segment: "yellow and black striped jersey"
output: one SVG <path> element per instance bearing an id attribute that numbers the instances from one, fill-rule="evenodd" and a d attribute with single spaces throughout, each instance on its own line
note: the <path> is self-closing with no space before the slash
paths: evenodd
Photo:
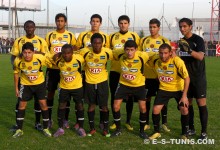
<path id="1" fill-rule="evenodd" d="M 172 92 L 177 91 L 182 91 L 184 88 L 184 79 L 188 77 L 188 72 L 184 63 L 182 59 L 176 56 L 177 57 L 171 57 L 168 62 L 163 62 L 159 59 L 155 59 L 153 60 L 155 65 L 155 71 L 157 74 L 160 84 L 159 89 Z"/>
<path id="2" fill-rule="evenodd" d="M 33 57 L 32 61 L 28 62 L 23 58 L 17 57 L 16 58 L 14 62 L 14 73 L 20 74 L 20 81 L 22 85 L 37 85 L 43 83 L 45 79 L 44 76 L 43 72 L 41 68 L 43 66 L 50 66 L 52 65 L 49 59 L 49 57 L 41 55 L 42 54 L 34 54 Z"/>
<path id="3" fill-rule="evenodd" d="M 94 33 L 91 31 L 83 31 L 85 32 L 81 32 L 78 37 L 77 40 L 76 46 L 80 49 L 87 47 L 91 47 L 91 38 Z M 109 42 L 109 36 L 103 32 L 99 31 L 99 32 L 103 37 L 103 47 L 109 48 L 110 47 Z"/>
<path id="4" fill-rule="evenodd" d="M 64 31 L 66 32 L 60 33 L 56 31 L 54 31 L 47 33 L 46 38 L 46 42 L 47 42 L 50 54 L 53 55 L 58 53 L 61 52 L 62 46 L 65 44 L 70 44 L 74 46 L 76 43 L 76 39 L 73 33 L 66 30 Z M 53 66 L 52 68 L 54 69 L 58 69 L 57 67 Z"/>
<path id="5" fill-rule="evenodd" d="M 147 52 L 149 55 L 149 57 L 153 56 L 154 54 L 158 54 L 160 45 L 164 43 L 166 43 L 170 45 L 170 41 L 166 38 L 162 36 L 157 37 L 159 38 L 154 38 L 150 36 L 146 36 L 148 37 L 143 37 L 140 41 L 140 46 L 141 50 Z M 152 68 L 147 64 L 146 66 L 145 64 L 145 69 L 144 74 L 146 78 L 150 78 L 151 79 L 157 78 L 156 74 L 153 70 L 153 68 Z"/>
<path id="6" fill-rule="evenodd" d="M 119 83 L 120 83 L 127 86 L 133 87 L 137 87 L 145 85 L 145 78 L 143 73 L 144 71 L 144 65 L 148 60 L 149 58 L 147 53 L 146 52 L 136 51 L 135 55 L 133 59 L 128 59 L 125 53 L 124 54 L 122 50 L 115 50 L 113 51 L 114 59 L 115 59 L 119 61 L 120 71 L 120 76 Z"/>
<path id="7" fill-rule="evenodd" d="M 88 47 L 80 50 L 80 54 L 82 55 L 85 60 L 84 71 L 85 69 L 85 79 L 87 83 L 93 84 L 97 84 L 107 80 L 108 78 L 108 72 L 106 67 L 107 63 L 108 60 L 112 60 L 113 59 L 112 50 L 111 50 L 108 48 L 101 47 L 103 48 L 99 54 L 94 53 L 92 47 Z"/>
<path id="8" fill-rule="evenodd" d="M 114 33 L 110 35 L 110 48 L 114 50 L 120 49 L 124 49 L 124 45 L 127 40 L 134 40 L 139 47 L 140 38 L 137 33 L 129 31 L 124 34 L 123 34 L 119 32 Z M 121 72 L 120 71 L 120 66 L 118 61 L 114 60 L 112 61 L 111 62 L 111 71 Z"/>
<path id="9" fill-rule="evenodd" d="M 31 42 L 33 44 L 35 52 L 36 51 L 38 51 L 43 53 L 47 53 L 48 51 L 48 46 L 45 40 L 42 38 L 36 35 L 34 37 L 30 39 L 25 36 L 23 36 L 19 38 L 16 39 L 13 45 L 11 53 L 12 55 L 17 56 L 22 53 L 22 46 L 27 42 Z"/>
<path id="10" fill-rule="evenodd" d="M 67 89 L 77 89 L 82 87 L 82 77 L 80 71 L 81 73 L 81 67 L 84 62 L 84 60 L 82 56 L 78 54 L 73 54 L 72 59 L 70 62 L 65 62 L 63 58 L 61 56 L 61 59 L 56 62 L 57 65 L 60 70 L 60 85 L 59 83 L 60 88 Z"/>

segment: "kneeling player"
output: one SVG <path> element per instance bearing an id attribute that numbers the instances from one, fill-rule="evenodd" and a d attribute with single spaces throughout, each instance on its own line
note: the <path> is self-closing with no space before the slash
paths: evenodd
<path id="1" fill-rule="evenodd" d="M 73 49 L 72 45 L 68 44 L 66 44 L 62 47 L 61 54 L 61 58 L 56 61 L 56 64 L 60 70 L 60 86 L 59 97 L 58 118 L 58 122 L 59 128 L 54 135 L 54 137 L 57 137 L 64 134 L 63 123 L 64 118 L 65 120 L 65 114 L 67 102 L 70 102 L 72 96 L 75 103 L 77 112 L 76 114 L 77 116 L 77 122 L 79 123 L 79 127 L 77 131 L 80 136 L 86 136 L 85 130 L 83 129 L 84 117 L 83 101 L 82 100 L 83 96 L 82 79 L 80 72 L 81 70 L 82 63 L 84 63 L 84 60 L 82 56 L 78 54 L 73 54 Z"/>
<path id="2" fill-rule="evenodd" d="M 146 122 L 146 109 L 145 92 L 146 94 L 145 87 L 145 78 L 143 74 L 143 70 L 144 66 L 148 59 L 148 53 L 144 52 L 137 51 L 137 46 L 136 42 L 132 40 L 128 40 L 125 44 L 124 46 L 124 50 L 121 52 L 117 50 L 113 51 L 114 57 L 119 60 L 121 70 L 119 82 L 115 95 L 114 106 L 114 111 L 113 115 L 114 117 L 114 121 L 116 125 L 116 130 L 112 135 L 112 137 L 121 135 L 121 129 L 120 118 L 121 116 L 120 111 L 120 107 L 123 100 L 123 98 L 125 98 L 129 95 L 135 96 L 133 97 L 138 100 L 139 107 L 140 111 L 140 118 L 139 116 L 140 124 L 140 137 L 144 139 L 147 139 L 148 137 L 144 131 L 144 127 Z"/>
<path id="3" fill-rule="evenodd" d="M 41 107 L 43 120 L 43 133 L 50 138 L 51 134 L 47 128 L 48 126 L 48 122 L 49 118 L 48 109 L 46 102 L 46 89 L 45 85 L 43 72 L 41 68 L 44 65 L 46 65 L 46 57 L 42 55 L 38 54 L 34 54 L 34 47 L 32 43 L 28 42 L 22 46 L 22 57 L 17 57 L 14 62 L 14 82 L 15 86 L 16 96 L 20 98 L 17 117 L 17 122 L 18 128 L 13 136 L 15 138 L 20 136 L 23 135 L 22 127 L 25 114 L 26 104 L 27 106 L 27 101 L 31 100 L 33 96 L 36 96 L 38 100 Z M 19 73 L 20 75 L 20 88 L 18 88 L 19 78 Z"/>
<path id="4" fill-rule="evenodd" d="M 181 113 L 182 134 L 182 138 L 185 139 L 187 138 L 188 124 L 189 124 L 188 115 L 188 107 L 189 101 L 188 103 L 187 93 L 190 81 L 186 67 L 183 61 L 178 57 L 172 57 L 172 53 L 170 45 L 166 44 L 162 44 L 159 48 L 159 59 L 157 55 L 152 61 L 155 67 L 155 70 L 157 74 L 160 83 L 159 90 L 155 99 L 152 116 L 154 127 L 154 134 L 148 138 L 151 140 L 161 137 L 159 124 L 160 120 L 160 112 L 164 105 L 167 105 L 169 99 L 174 98 L 177 102 L 179 104 L 178 107 Z"/>

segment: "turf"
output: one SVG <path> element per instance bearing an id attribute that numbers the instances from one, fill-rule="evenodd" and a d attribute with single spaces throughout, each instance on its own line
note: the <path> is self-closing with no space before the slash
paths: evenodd
<path id="1" fill-rule="evenodd" d="M 219 108 L 220 86 L 220 68 L 219 66 L 220 58 L 212 57 L 207 57 L 206 62 L 208 86 L 207 97 L 207 103 L 209 112 L 208 133 L 209 139 L 214 139 L 214 144 L 191 144 L 193 145 L 185 144 L 153 144 L 152 142 L 148 144 L 138 137 L 138 133 L 139 125 L 138 121 L 139 113 L 137 104 L 134 105 L 131 124 L 132 124 L 135 130 L 131 132 L 124 128 L 121 137 L 111 138 L 102 137 L 101 132 L 98 128 L 99 117 L 98 108 L 96 111 L 96 121 L 97 133 L 92 137 L 86 137 L 82 138 L 78 136 L 73 128 L 74 121 L 75 121 L 74 105 L 71 101 L 70 123 L 72 128 L 65 130 L 65 135 L 57 138 L 50 137 L 52 138 L 45 137 L 41 132 L 34 130 L 34 120 L 35 120 L 33 108 L 33 101 L 29 101 L 26 113 L 23 129 L 25 134 L 21 137 L 16 139 L 12 138 L 12 134 L 9 130 L 15 122 L 15 115 L 14 111 L 16 100 L 13 79 L 13 73 L 10 61 L 10 55 L 4 54 L 0 55 L 0 56 L 0 96 L 1 101 L 0 110 L 0 145 L 1 149 L 46 149 L 50 150 L 59 149 L 115 149 L 164 149 L 220 149 L 220 125 L 219 116 L 220 112 Z M 171 133 L 162 133 L 162 137 L 157 142 L 165 140 L 168 142 L 172 139 L 179 139 L 181 131 L 180 114 L 177 110 L 175 100 L 170 100 L 168 108 L 168 124 L 171 130 Z M 195 116 L 195 125 L 197 133 L 192 139 L 198 139 L 201 129 L 197 106 L 194 100 Z M 57 95 L 55 101 L 55 105 L 53 111 L 53 115 L 54 125 L 51 131 L 53 133 L 55 132 L 58 126 L 56 117 L 57 109 Z M 122 115 L 122 124 L 124 123 L 126 115 L 124 104 L 121 111 Z M 88 133 L 89 130 L 87 115 L 86 111 L 85 112 L 85 128 Z M 152 121 L 150 118 L 151 128 L 147 133 L 150 135 L 153 131 Z M 112 116 L 110 112 L 110 119 L 112 122 Z M 87 111 L 87 105 L 84 106 Z"/>

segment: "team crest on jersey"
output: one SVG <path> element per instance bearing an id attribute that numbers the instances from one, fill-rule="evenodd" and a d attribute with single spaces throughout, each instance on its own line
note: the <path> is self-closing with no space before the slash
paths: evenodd
<path id="1" fill-rule="evenodd" d="M 105 59 L 105 56 L 100 56 L 100 59 Z"/>
<path id="2" fill-rule="evenodd" d="M 63 38 L 68 38 L 68 35 L 63 35 Z"/>
<path id="3" fill-rule="evenodd" d="M 150 39 L 147 39 L 146 42 L 146 44 L 149 44 L 150 43 Z"/>
<path id="4" fill-rule="evenodd" d="M 38 62 L 33 62 L 33 65 L 38 65 Z"/>
<path id="5" fill-rule="evenodd" d="M 21 41 L 22 44 L 25 44 L 25 40 L 23 38 Z"/>
<path id="6" fill-rule="evenodd" d="M 54 39 L 56 39 L 56 34 L 53 34 L 52 37 Z"/>
<path id="7" fill-rule="evenodd" d="M 35 43 L 37 43 L 37 40 L 32 40 L 33 45 Z"/>
<path id="8" fill-rule="evenodd" d="M 161 44 L 161 41 L 156 41 L 156 44 Z"/>
<path id="9" fill-rule="evenodd" d="M 33 67 L 29 66 L 28 69 L 31 70 L 32 68 Z"/>
<path id="10" fill-rule="evenodd" d="M 93 57 L 93 53 L 89 53 L 88 56 L 89 59 L 92 59 Z"/>
<path id="11" fill-rule="evenodd" d="M 138 69 L 134 68 L 131 68 L 130 71 L 131 72 L 133 73 L 138 72 Z"/>
<path id="12" fill-rule="evenodd" d="M 61 62 L 59 63 L 60 67 L 63 67 L 65 65 L 63 64 L 65 63 Z"/>
<path id="13" fill-rule="evenodd" d="M 119 35 L 117 35 L 119 34 L 115 35 L 115 40 L 118 40 L 119 39 Z"/>
<path id="14" fill-rule="evenodd" d="M 67 67 L 67 71 L 71 71 L 71 68 L 69 67 Z"/>
<path id="15" fill-rule="evenodd" d="M 167 66 L 163 66 L 163 70 L 167 70 Z"/>
<path id="16" fill-rule="evenodd" d="M 169 64 L 168 67 L 170 68 L 174 68 L 174 64 Z"/>
<path id="17" fill-rule="evenodd" d="M 89 34 L 87 34 L 87 38 L 90 39 L 91 37 L 91 35 Z"/>
<path id="18" fill-rule="evenodd" d="M 172 71 L 167 71 L 164 73 L 169 74 L 170 74 L 170 75 L 175 73 Z"/>
<path id="19" fill-rule="evenodd" d="M 26 67 L 25 63 L 23 61 L 22 66 L 23 68 Z"/>
<path id="20" fill-rule="evenodd" d="M 126 42 L 123 38 L 121 41 L 121 43 L 125 43 Z"/>
<path id="21" fill-rule="evenodd" d="M 128 38 L 128 40 L 134 40 L 132 38 Z"/>
<path id="22" fill-rule="evenodd" d="M 132 62 L 137 63 L 139 62 L 139 60 L 135 60 Z"/>
<path id="23" fill-rule="evenodd" d="M 72 65 L 74 66 L 72 67 L 78 67 L 78 63 L 76 63 Z"/>
<path id="24" fill-rule="evenodd" d="M 95 64 L 96 63 L 99 62 L 99 59 L 95 58 L 97 59 L 94 59 Z"/>
<path id="25" fill-rule="evenodd" d="M 151 43 L 150 48 L 154 48 L 154 44 L 152 44 Z"/>
<path id="26" fill-rule="evenodd" d="M 127 66 L 130 68 L 132 67 L 132 64 L 130 62 Z"/>

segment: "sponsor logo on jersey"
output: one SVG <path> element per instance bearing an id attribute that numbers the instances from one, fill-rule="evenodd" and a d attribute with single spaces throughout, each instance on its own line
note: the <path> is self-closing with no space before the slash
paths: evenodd
<path id="1" fill-rule="evenodd" d="M 103 66 L 105 64 L 101 63 L 97 63 L 96 66 L 97 67 Z"/>
<path id="2" fill-rule="evenodd" d="M 71 82 L 77 77 L 73 76 L 66 76 L 65 78 L 64 76 L 64 81 L 67 82 Z"/>
<path id="3" fill-rule="evenodd" d="M 89 71 L 94 74 L 98 74 L 103 70 L 100 68 L 90 68 Z"/>
<path id="4" fill-rule="evenodd" d="M 66 75 L 68 75 L 70 73 L 66 71 L 61 71 L 61 74 Z"/>
<path id="5" fill-rule="evenodd" d="M 122 48 L 123 46 L 123 44 L 117 44 L 113 47 L 116 49 Z"/>
<path id="6" fill-rule="evenodd" d="M 37 40 L 32 40 L 33 45 L 35 43 L 37 43 Z"/>
<path id="7" fill-rule="evenodd" d="M 161 44 L 161 41 L 156 41 L 156 44 Z"/>
<path id="8" fill-rule="evenodd" d="M 60 46 L 56 46 L 58 47 L 54 47 L 54 52 L 57 53 L 61 52 L 62 47 Z"/>
<path id="9" fill-rule="evenodd" d="M 96 66 L 96 64 L 92 62 L 89 62 L 87 63 L 88 65 L 89 66 L 93 67 Z"/>
<path id="10" fill-rule="evenodd" d="M 31 75 L 26 76 L 28 77 L 29 81 L 33 81 L 37 79 L 38 77 L 39 76 Z"/>
<path id="11" fill-rule="evenodd" d="M 38 51 L 38 48 L 36 47 L 34 47 L 34 51 Z"/>
<path id="12" fill-rule="evenodd" d="M 139 62 L 139 60 L 135 60 L 132 62 L 137 63 Z"/>
<path id="13" fill-rule="evenodd" d="M 174 74 L 174 72 L 172 71 L 167 71 L 164 73 L 169 74 Z"/>
<path id="14" fill-rule="evenodd" d="M 133 38 L 128 38 L 128 40 L 133 40 Z"/>
<path id="15" fill-rule="evenodd" d="M 169 82 L 173 81 L 173 78 L 168 76 L 161 76 L 160 75 L 159 80 L 165 82 Z"/>
<path id="16" fill-rule="evenodd" d="M 105 56 L 100 56 L 100 59 L 105 59 Z"/>
<path id="17" fill-rule="evenodd" d="M 68 35 L 63 35 L 63 38 L 68 38 Z"/>
<path id="18" fill-rule="evenodd" d="M 129 74 L 122 74 L 122 77 L 127 80 L 133 80 L 137 77 L 135 75 Z"/>
<path id="19" fill-rule="evenodd" d="M 174 64 L 170 64 L 169 63 L 168 68 L 174 68 Z"/>
<path id="20" fill-rule="evenodd" d="M 155 48 L 153 48 L 152 51 L 155 52 L 159 52 L 159 49 Z"/>
<path id="21" fill-rule="evenodd" d="M 57 40 L 53 40 L 52 43 L 53 45 L 58 44 L 59 44 L 59 41 Z"/>
<path id="22" fill-rule="evenodd" d="M 37 73 L 39 71 L 37 70 L 32 70 L 31 73 Z"/>
<path id="23" fill-rule="evenodd" d="M 33 62 L 33 65 L 38 65 L 38 62 Z"/>
<path id="24" fill-rule="evenodd" d="M 159 68 L 158 70 L 157 68 L 157 72 L 160 73 L 164 73 L 164 71 L 163 70 Z"/>
<path id="25" fill-rule="evenodd" d="M 26 70 L 22 70 L 24 73 L 24 74 L 28 75 L 26 74 L 30 74 L 30 71 Z"/>
<path id="26" fill-rule="evenodd" d="M 130 70 L 126 67 L 121 67 L 121 70 L 124 72 L 126 72 Z"/>
<path id="27" fill-rule="evenodd" d="M 178 56 L 184 56 L 191 57 L 190 53 L 189 55 L 188 52 L 179 51 L 178 54 Z"/>
<path id="28" fill-rule="evenodd" d="M 64 40 L 61 40 L 60 43 L 63 44 L 68 44 L 68 42 Z"/>
<path id="29" fill-rule="evenodd" d="M 146 48 L 145 51 L 146 52 L 150 52 L 150 48 Z"/>
<path id="30" fill-rule="evenodd" d="M 72 67 L 78 67 L 78 63 L 76 63 L 72 65 L 74 66 Z"/>
<path id="31" fill-rule="evenodd" d="M 131 67 L 130 72 L 134 72 L 132 73 L 137 72 L 138 72 L 138 69 L 132 68 Z"/>

